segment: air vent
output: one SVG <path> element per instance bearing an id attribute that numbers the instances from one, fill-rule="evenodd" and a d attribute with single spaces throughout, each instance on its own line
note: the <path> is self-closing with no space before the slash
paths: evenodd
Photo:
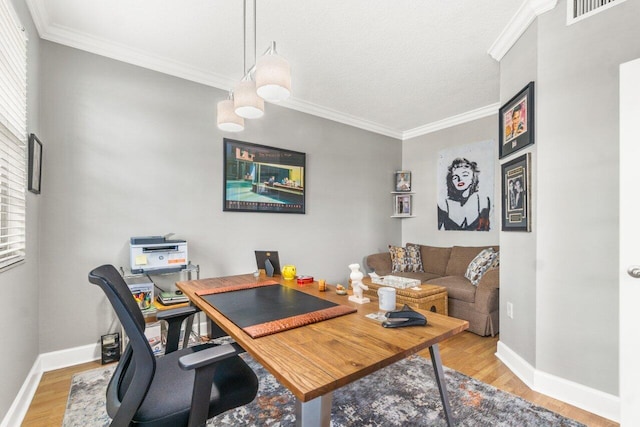
<path id="1" fill-rule="evenodd" d="M 611 7 L 615 6 L 625 1 L 626 0 L 568 0 L 568 4 L 567 25 L 571 24 L 596 14 Z"/>

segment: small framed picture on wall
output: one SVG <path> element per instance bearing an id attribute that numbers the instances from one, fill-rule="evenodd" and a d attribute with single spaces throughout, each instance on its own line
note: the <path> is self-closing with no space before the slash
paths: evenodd
<path id="1" fill-rule="evenodd" d="M 406 194 L 408 195 L 396 195 L 394 199 L 394 216 L 412 216 L 412 195 Z"/>
<path id="2" fill-rule="evenodd" d="M 502 165 L 502 231 L 523 231 L 527 232 L 531 231 L 531 210 L 530 206 L 531 198 L 530 169 L 531 155 L 529 152 L 515 159 Z"/>
<path id="3" fill-rule="evenodd" d="M 501 159 L 529 145 L 534 144 L 534 82 L 530 82 L 510 100 L 499 109 L 499 158 Z"/>
<path id="4" fill-rule="evenodd" d="M 397 171 L 395 174 L 395 192 L 411 192 L 411 171 Z"/>
<path id="5" fill-rule="evenodd" d="M 41 179 L 42 157 L 42 143 L 33 132 L 29 137 L 28 146 L 28 154 L 29 158 L 28 169 L 28 190 L 36 194 L 40 194 L 41 190 Z"/>

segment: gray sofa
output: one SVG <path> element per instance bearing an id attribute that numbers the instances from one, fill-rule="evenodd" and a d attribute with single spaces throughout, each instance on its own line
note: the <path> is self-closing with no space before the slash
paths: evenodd
<path id="1" fill-rule="evenodd" d="M 481 336 L 494 335 L 499 332 L 499 267 L 491 268 L 485 272 L 477 286 L 473 285 L 465 276 L 468 265 L 484 247 L 473 247 L 455 246 L 447 248 L 419 245 L 424 272 L 412 272 L 392 273 L 392 263 L 390 253 L 386 252 L 374 254 L 367 256 L 365 261 L 369 270 L 381 276 L 390 275 L 408 277 L 420 280 L 424 283 L 438 285 L 447 288 L 448 296 L 448 315 L 469 321 L 470 326 L 468 330 Z M 490 246 L 498 253 L 500 246 Z"/>

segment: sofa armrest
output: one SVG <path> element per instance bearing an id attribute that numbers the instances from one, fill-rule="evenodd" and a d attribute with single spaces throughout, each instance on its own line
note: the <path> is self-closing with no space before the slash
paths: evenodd
<path id="1" fill-rule="evenodd" d="M 499 309 L 499 269 L 496 268 L 488 271 L 483 275 L 481 280 L 478 285 L 475 296 L 475 309 L 480 312 L 485 313 L 490 313 Z"/>
<path id="2" fill-rule="evenodd" d="M 478 284 L 478 288 L 499 288 L 499 268 L 494 268 L 485 272 L 482 277 Z"/>
<path id="3" fill-rule="evenodd" d="M 391 257 L 389 252 L 379 253 L 370 255 L 366 257 L 367 268 L 372 271 L 381 276 L 387 275 L 391 273 L 392 267 L 391 261 Z"/>

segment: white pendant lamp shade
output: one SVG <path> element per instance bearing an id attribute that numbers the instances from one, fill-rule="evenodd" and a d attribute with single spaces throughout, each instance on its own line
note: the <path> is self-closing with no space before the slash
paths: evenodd
<path id="1" fill-rule="evenodd" d="M 236 114 L 234 110 L 234 103 L 233 99 L 229 99 L 218 102 L 217 107 L 217 125 L 219 129 L 229 132 L 239 132 L 244 130 L 244 119 Z"/>
<path id="2" fill-rule="evenodd" d="M 234 97 L 235 113 L 241 117 L 250 119 L 259 118 L 264 115 L 264 100 L 257 95 L 255 81 L 251 80 L 244 80 L 239 82 L 234 91 Z"/>
<path id="3" fill-rule="evenodd" d="M 274 48 L 273 51 L 259 58 L 256 64 L 255 76 L 256 80 L 257 94 L 262 98 L 270 102 L 279 102 L 289 98 L 291 91 L 291 77 L 290 66 L 287 60 L 276 53 Z"/>

